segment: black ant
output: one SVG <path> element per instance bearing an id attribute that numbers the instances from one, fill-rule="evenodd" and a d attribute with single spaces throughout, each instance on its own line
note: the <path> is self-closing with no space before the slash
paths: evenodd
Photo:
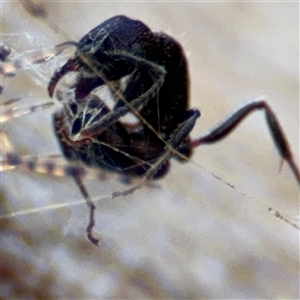
<path id="1" fill-rule="evenodd" d="M 55 47 L 54 56 L 68 47 L 75 46 L 76 50 L 74 56 L 55 72 L 48 85 L 49 96 L 53 97 L 55 91 L 58 99 L 64 107 L 53 115 L 54 129 L 64 155 L 70 161 L 81 161 L 87 166 L 118 173 L 128 178 L 141 177 L 143 181 L 161 178 L 167 174 L 170 168 L 170 159 L 174 158 L 182 162 L 189 160 L 195 147 L 205 144 L 215 143 L 227 136 L 247 115 L 256 110 L 263 110 L 273 140 L 282 160 L 286 160 L 300 185 L 300 175 L 284 133 L 275 115 L 268 104 L 263 100 L 247 104 L 232 114 L 209 133 L 193 141 L 188 137 L 200 115 L 199 110 L 189 108 L 189 78 L 187 60 L 180 44 L 166 33 L 153 32 L 142 22 L 121 15 L 110 18 L 93 29 L 78 42 L 69 41 Z M 99 240 L 93 236 L 95 206 L 82 180 L 86 174 L 85 168 L 74 167 L 70 166 L 65 168 L 63 173 L 74 178 L 90 209 L 90 220 L 87 228 L 88 238 L 98 246 Z M 33 171 L 37 169 L 38 160 L 30 159 L 26 163 L 13 152 L 7 150 L 3 162 L 8 168 L 23 164 L 29 170 Z M 55 174 L 56 166 L 50 160 L 43 164 L 45 173 Z M 103 95 L 103 89 L 107 89 L 112 103 L 107 102 Z M 41 63 L 49 57 L 34 58 L 32 63 Z M 134 121 L 123 121 L 123 117 L 132 115 Z M 67 83 L 60 83 L 62 78 L 72 79 Z M 133 191 L 136 187 L 122 193 L 124 195 Z M 1 68 L 0 73 L 5 74 L 5 69 Z M 118 197 L 121 193 L 116 193 L 112 195 Z M 20 62 L 13 67 L 18 69 Z M 76 76 L 65 76 L 70 73 Z"/>

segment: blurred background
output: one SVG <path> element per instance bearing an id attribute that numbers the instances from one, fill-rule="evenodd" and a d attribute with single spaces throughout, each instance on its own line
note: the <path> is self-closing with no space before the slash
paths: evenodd
<path id="1" fill-rule="evenodd" d="M 110 193 L 126 189 L 117 176 L 107 176 L 102 181 L 89 179 L 86 183 L 93 197 L 98 198 L 96 216 L 96 232 L 101 238 L 102 246 L 98 249 L 87 240 L 85 230 L 88 220 L 88 210 L 75 184 L 68 178 L 57 178 L 27 173 L 16 170 L 1 174 L 1 279 L 0 298 L 5 299 L 46 299 L 55 298 L 90 299 L 94 298 L 123 299 L 169 298 L 184 299 L 299 299 L 299 231 L 276 218 L 268 210 L 269 206 L 277 209 L 292 222 L 299 223 L 299 188 L 287 165 L 279 172 L 280 159 L 273 145 L 262 113 L 257 112 L 247 119 L 237 130 L 221 143 L 196 149 L 191 160 L 183 165 L 173 160 L 170 173 L 163 179 L 143 187 L 127 197 L 111 199 Z M 163 31 L 177 39 L 182 45 L 188 58 L 191 82 L 190 106 L 201 110 L 202 114 L 192 133 L 193 138 L 204 134 L 238 107 L 261 96 L 265 96 L 281 122 L 299 166 L 299 3 L 254 3 L 234 2 L 228 3 L 114 2 L 110 3 L 82 2 L 7 2 L 1 2 L 1 42 L 11 47 L 15 56 L 51 47 L 67 40 L 78 40 L 98 24 L 115 15 L 122 14 L 142 21 L 154 31 Z M 52 114 L 59 106 L 51 109 L 12 120 L 3 125 L 19 155 L 38 155 L 61 154 L 52 129 Z M 20 70 L 14 78 L 3 78 L 2 101 L 12 98 L 21 98 L 24 106 L 49 101 L 46 89 L 52 73 L 65 59 L 63 55 L 45 64 Z"/>

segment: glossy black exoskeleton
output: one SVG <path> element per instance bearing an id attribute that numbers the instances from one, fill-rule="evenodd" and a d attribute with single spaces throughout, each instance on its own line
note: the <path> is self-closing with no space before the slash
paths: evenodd
<path id="1" fill-rule="evenodd" d="M 166 145 L 171 144 L 180 155 L 174 156 L 188 159 L 191 155 L 191 147 L 188 135 L 194 125 L 196 119 L 200 114 L 198 110 L 189 110 L 189 83 L 187 62 L 182 48 L 179 43 L 166 34 L 153 32 L 142 22 L 130 19 L 124 16 L 116 16 L 99 25 L 88 33 L 78 42 L 75 56 L 54 73 L 48 88 L 51 97 L 59 80 L 70 72 L 77 72 L 78 76 L 73 86 L 74 94 L 73 101 L 64 103 L 65 108 L 54 116 L 56 130 L 61 146 L 66 157 L 73 160 L 79 159 L 88 165 L 99 167 L 131 176 L 143 176 L 162 156 L 166 151 Z M 94 90 L 108 85 L 115 105 L 110 109 L 100 97 L 90 96 Z M 159 178 L 167 173 L 170 160 L 166 159 L 152 175 L 153 178 Z M 135 124 L 120 121 L 120 118 L 129 113 L 135 115 L 138 120 Z"/>

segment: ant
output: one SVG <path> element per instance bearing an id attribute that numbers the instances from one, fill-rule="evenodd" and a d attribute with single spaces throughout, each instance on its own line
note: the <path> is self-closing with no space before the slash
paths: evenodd
<path id="1" fill-rule="evenodd" d="M 295 162 L 286 137 L 275 115 L 266 101 L 262 100 L 247 104 L 233 113 L 206 135 L 191 141 L 189 135 L 200 115 L 200 110 L 189 108 L 189 77 L 187 61 L 181 44 L 163 32 L 152 32 L 143 22 L 120 15 L 110 18 L 93 29 L 78 42 L 70 41 L 61 44 L 39 56 L 31 58 L 31 63 L 42 63 L 73 45 L 76 49 L 73 57 L 55 71 L 48 85 L 48 92 L 50 97 L 56 96 L 63 108 L 53 114 L 53 128 L 64 156 L 70 162 L 80 161 L 89 168 L 70 165 L 61 169 L 50 160 L 42 163 L 33 158 L 28 159 L 20 158 L 13 149 L 3 131 L 1 132 L 7 146 L 2 155 L 2 171 L 20 166 L 28 170 L 57 175 L 67 175 L 74 179 L 90 210 L 90 215 L 87 233 L 89 239 L 94 245 L 99 245 L 99 241 L 93 234 L 95 206 L 82 180 L 86 175 L 88 169 L 94 168 L 117 173 L 128 179 L 141 177 L 143 182 L 162 178 L 170 171 L 170 158 L 185 162 L 189 160 L 195 147 L 218 142 L 230 133 L 251 113 L 257 110 L 263 110 L 272 138 L 281 158 L 288 163 L 300 186 L 300 172 Z M 9 53 L 2 55 L 3 66 L 0 70 L 0 74 L 7 76 L 16 69 L 24 66 L 22 60 L 11 62 L 7 60 Z M 46 108 L 52 104 L 34 106 L 28 110 L 23 110 L 23 114 Z M 113 197 L 129 194 L 142 184 L 121 193 L 114 193 Z M 10 118 L 15 116 L 12 109 L 4 110 Z M 112 101 L 107 101 L 103 95 L 104 90 L 108 91 L 109 97 Z M 131 121 L 123 120 L 127 116 L 133 117 Z M 66 83 L 61 79 L 69 79 Z"/>

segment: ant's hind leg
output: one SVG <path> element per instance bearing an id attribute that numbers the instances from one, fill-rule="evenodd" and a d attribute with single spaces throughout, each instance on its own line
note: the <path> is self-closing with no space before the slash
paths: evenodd
<path id="1" fill-rule="evenodd" d="M 267 102 L 263 100 L 248 103 L 239 109 L 222 122 L 209 133 L 206 135 L 195 140 L 191 142 L 191 147 L 196 147 L 203 144 L 209 144 L 218 142 L 225 137 L 230 133 L 251 113 L 257 110 L 264 110 L 267 123 L 270 132 L 274 143 L 282 159 L 287 161 L 299 185 L 300 185 L 300 173 L 299 169 L 296 164 L 288 142 L 286 137 L 276 116 Z"/>

